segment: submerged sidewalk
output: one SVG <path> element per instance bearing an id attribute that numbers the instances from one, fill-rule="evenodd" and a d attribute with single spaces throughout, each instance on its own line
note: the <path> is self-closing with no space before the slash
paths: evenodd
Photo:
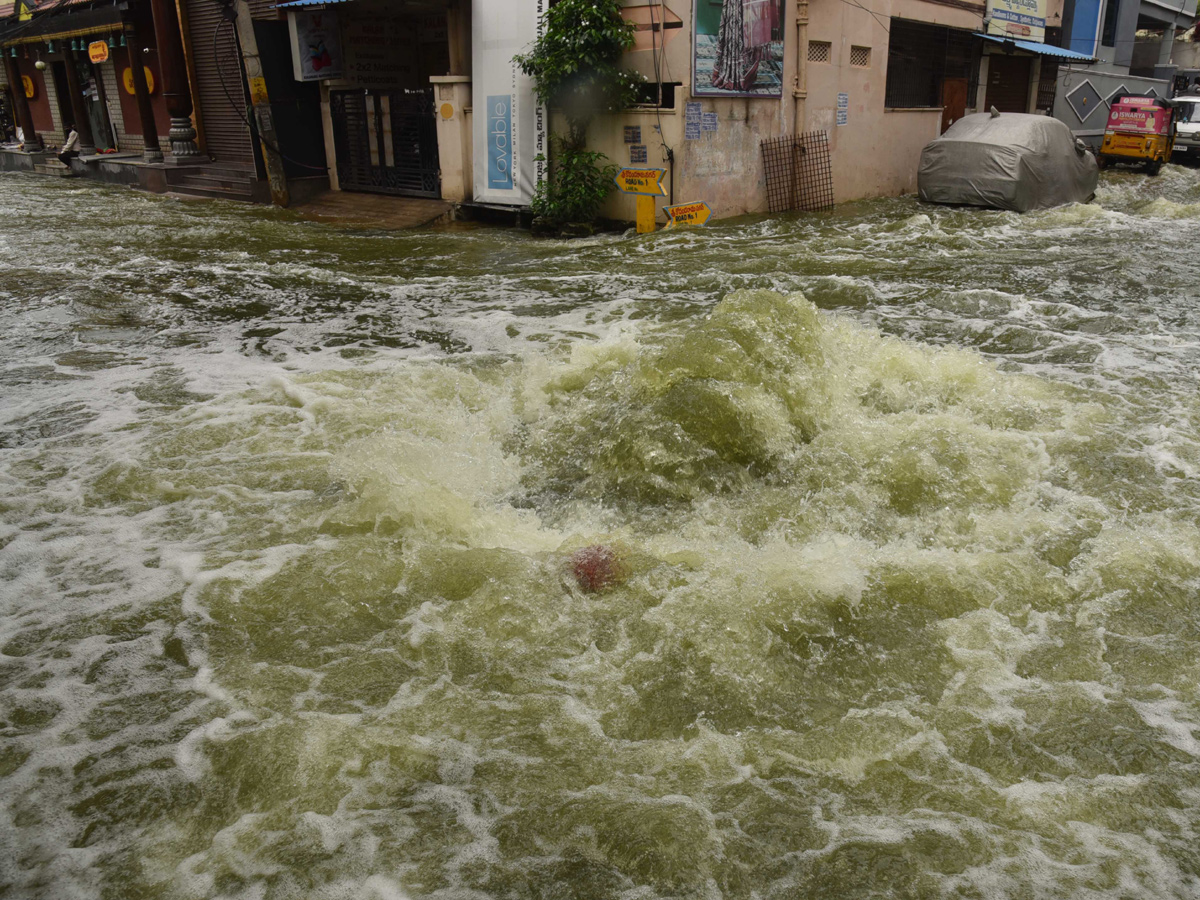
<path id="1" fill-rule="evenodd" d="M 307 200 L 292 203 L 288 208 L 308 219 L 389 229 L 401 229 L 414 228 L 450 220 L 455 206 L 451 203 L 438 199 L 397 196 L 392 195 L 336 191 L 326 190 Z"/>
<path id="2" fill-rule="evenodd" d="M 247 202 L 270 203 L 266 182 L 257 179 L 251 171 L 230 170 L 206 158 L 187 162 L 145 162 L 139 153 L 101 154 L 73 159 L 69 167 L 59 162 L 53 149 L 33 153 L 0 147 L 0 171 L 22 171 L 45 176 L 76 177 L 103 183 L 121 184 L 154 193 L 170 193 L 194 199 L 222 199 Z M 389 229 L 408 229 L 452 220 L 455 204 L 438 199 L 337 191 L 312 183 L 323 179 L 296 179 L 289 209 L 311 220 Z"/>

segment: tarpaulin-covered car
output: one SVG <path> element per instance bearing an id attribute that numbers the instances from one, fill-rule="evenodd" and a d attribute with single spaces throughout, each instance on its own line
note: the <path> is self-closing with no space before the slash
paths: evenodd
<path id="1" fill-rule="evenodd" d="M 993 112 L 973 114 L 960 119 L 940 137 L 923 147 L 918 173 L 919 199 L 934 203 L 983 206 L 1019 212 L 1091 200 L 1099 178 L 1098 164 L 1090 151 L 1074 138 L 1065 123 L 1047 116 Z"/>

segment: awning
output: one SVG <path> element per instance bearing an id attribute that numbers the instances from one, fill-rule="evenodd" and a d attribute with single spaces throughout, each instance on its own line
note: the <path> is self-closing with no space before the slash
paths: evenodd
<path id="1" fill-rule="evenodd" d="M 290 2 L 279 3 L 273 8 L 280 9 L 308 7 L 321 7 L 349 2 L 349 0 L 290 0 Z"/>
<path id="2" fill-rule="evenodd" d="M 64 9 L 55 14 L 51 13 L 35 16 L 30 20 L 13 23 L 6 29 L 0 29 L 0 45 L 7 47 L 16 44 L 34 43 L 109 33 L 122 30 L 121 12 L 116 5 L 87 9 Z"/>
<path id="3" fill-rule="evenodd" d="M 1019 50 L 1057 59 L 1086 63 L 1096 62 L 1096 58 L 1086 54 L 1038 42 L 1019 40 L 997 35 L 980 34 L 976 36 L 1007 46 L 1011 45 L 1013 49 Z"/>

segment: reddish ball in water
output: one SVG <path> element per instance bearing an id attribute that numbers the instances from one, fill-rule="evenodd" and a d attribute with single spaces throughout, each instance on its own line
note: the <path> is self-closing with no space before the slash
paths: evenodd
<path id="1" fill-rule="evenodd" d="M 570 562 L 572 574 L 583 591 L 591 593 L 600 591 L 623 579 L 622 567 L 617 555 L 612 548 L 601 545 L 592 545 L 579 550 L 572 554 Z"/>

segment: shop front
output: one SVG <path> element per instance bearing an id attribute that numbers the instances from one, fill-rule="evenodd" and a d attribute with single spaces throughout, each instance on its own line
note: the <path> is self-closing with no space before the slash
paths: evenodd
<path id="1" fill-rule="evenodd" d="M 436 198 L 442 195 L 432 79 L 450 72 L 446 0 L 408 4 L 402 13 L 387 3 L 359 0 L 313 11 L 304 4 L 284 4 L 289 16 L 295 77 L 299 80 L 319 80 L 322 85 L 322 106 L 330 159 L 331 185 L 337 189 Z"/>
<path id="2" fill-rule="evenodd" d="M 10 23 L 0 39 L 10 80 L 19 80 L 32 128 L 22 127 L 22 132 L 32 132 L 49 147 L 59 147 L 71 126 L 78 132 L 81 155 L 106 154 L 119 150 L 141 153 L 146 145 L 158 146 L 158 132 L 166 134 L 170 123 L 162 94 L 160 64 L 148 8 L 143 3 L 122 11 L 117 6 L 83 9 L 72 5 L 36 16 L 27 22 Z M 140 80 L 133 77 L 133 47 L 142 64 Z M 144 126 L 148 121 L 153 138 L 146 140 Z M 138 106 L 144 98 L 144 116 Z"/>

